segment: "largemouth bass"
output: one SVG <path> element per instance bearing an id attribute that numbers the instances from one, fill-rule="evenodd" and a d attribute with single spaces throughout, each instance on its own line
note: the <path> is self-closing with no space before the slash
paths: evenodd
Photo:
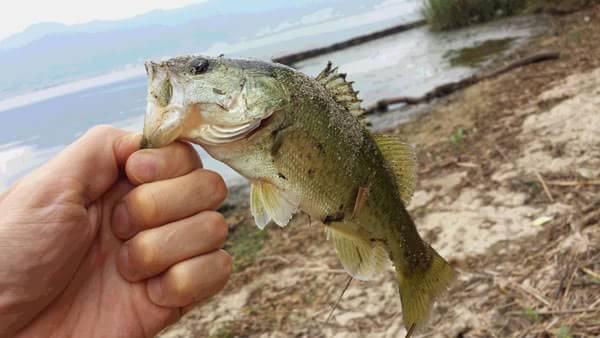
<path id="1" fill-rule="evenodd" d="M 284 227 L 296 212 L 301 211 L 322 222 L 346 271 L 356 279 L 367 280 L 380 270 L 385 259 L 391 259 L 395 267 L 401 299 L 405 327 L 410 331 L 425 324 L 433 301 L 448 285 L 454 274 L 453 269 L 432 247 L 423 241 L 405 207 L 414 190 L 416 166 L 413 148 L 394 137 L 369 133 L 357 117 L 362 111 L 357 94 L 345 77 L 329 64 L 315 79 L 286 66 L 259 61 L 195 56 L 173 58 L 163 62 L 146 62 L 149 80 L 147 109 L 144 126 L 144 147 L 162 147 L 179 138 L 201 145 L 215 158 L 229 165 L 251 182 L 251 211 L 258 227 L 262 229 L 271 221 Z"/>

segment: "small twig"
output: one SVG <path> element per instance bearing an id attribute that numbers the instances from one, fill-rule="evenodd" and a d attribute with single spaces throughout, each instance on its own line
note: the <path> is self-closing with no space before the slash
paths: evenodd
<path id="1" fill-rule="evenodd" d="M 595 279 L 599 281 L 600 281 L 600 274 L 596 273 L 593 271 L 589 269 L 585 268 L 581 267 L 583 268 L 580 268 L 583 272 Z"/>
<path id="2" fill-rule="evenodd" d="M 541 315 L 553 315 L 574 314 L 583 313 L 600 312 L 600 308 L 580 308 L 578 309 L 563 310 L 543 311 L 535 311 L 536 314 Z M 519 311 L 511 311 L 506 313 L 506 314 L 511 315 L 527 315 L 527 312 Z"/>
<path id="3" fill-rule="evenodd" d="M 600 209 L 598 209 L 593 212 L 591 212 L 585 216 L 583 217 L 573 225 L 576 230 L 579 231 L 583 230 L 583 229 L 597 219 L 600 219 Z"/>
<path id="4" fill-rule="evenodd" d="M 302 272 L 321 273 L 341 274 L 347 274 L 346 270 L 341 269 L 337 269 L 317 268 L 297 268 L 296 271 Z"/>
<path id="5" fill-rule="evenodd" d="M 600 180 L 578 180 L 576 181 L 548 181 L 547 184 L 551 186 L 591 186 L 600 185 Z"/>
<path id="6" fill-rule="evenodd" d="M 410 338 L 412 335 L 416 327 L 416 325 L 417 324 L 413 323 L 407 332 L 405 338 Z"/>
<path id="7" fill-rule="evenodd" d="M 287 259 L 281 256 L 277 256 L 273 255 L 274 256 L 267 256 L 261 257 L 257 259 L 257 262 L 267 261 L 272 260 L 279 261 L 286 264 L 290 264 L 291 262 Z"/>
<path id="8" fill-rule="evenodd" d="M 561 304 L 566 300 L 573 284 L 573 283 L 577 269 L 576 263 L 572 262 L 576 259 L 572 258 L 569 263 L 567 267 L 568 280 L 567 281 L 566 286 L 561 298 L 560 299 Z"/>
<path id="9" fill-rule="evenodd" d="M 519 284 L 515 284 L 519 289 L 532 296 L 539 301 L 549 307 L 551 307 L 551 303 L 546 299 L 535 289 L 531 287 L 526 287 Z"/>
<path id="10" fill-rule="evenodd" d="M 545 181 L 541 175 L 538 171 L 535 171 L 535 174 L 537 178 L 541 184 L 548 198 L 551 202 L 554 202 L 554 200 L 550 191 L 547 186 Z"/>
<path id="11" fill-rule="evenodd" d="M 350 275 L 346 284 L 333 307 L 330 312 L 325 322 L 325 326 L 327 324 L 333 315 L 333 314 L 342 298 L 346 291 L 349 287 L 353 279 L 352 275 L 351 277 Z"/>
<path id="12" fill-rule="evenodd" d="M 482 166 L 480 165 L 475 163 L 469 162 L 457 162 L 456 165 L 461 167 L 470 168 L 479 168 Z"/>
<path id="13" fill-rule="evenodd" d="M 495 148 L 498 153 L 502 156 L 505 161 L 508 161 L 509 160 L 507 156 L 504 152 L 500 147 L 496 145 Z"/>

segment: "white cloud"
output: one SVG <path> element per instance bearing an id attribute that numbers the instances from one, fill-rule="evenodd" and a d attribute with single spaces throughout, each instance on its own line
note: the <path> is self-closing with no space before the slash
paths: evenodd
<path id="1" fill-rule="evenodd" d="M 205 0 L 104 0 L 81 1 L 77 0 L 54 0 L 50 1 L 30 0 L 17 0 L 4 5 L 0 14 L 0 41 L 10 35 L 21 31 L 33 24 L 43 22 L 57 22 L 70 25 L 97 20 L 118 20 L 138 15 L 156 9 L 171 9 L 180 7 L 190 4 L 205 1 Z"/>
<path id="2" fill-rule="evenodd" d="M 8 189 L 15 179 L 35 168 L 47 161 L 61 150 L 62 146 L 41 149 L 34 145 L 24 145 L 33 139 L 1 145 L 0 146 L 0 192 Z"/>

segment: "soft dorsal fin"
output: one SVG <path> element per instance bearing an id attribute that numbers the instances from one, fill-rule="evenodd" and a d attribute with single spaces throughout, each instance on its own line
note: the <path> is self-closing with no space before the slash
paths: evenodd
<path id="1" fill-rule="evenodd" d="M 331 62 L 328 62 L 326 67 L 316 78 L 317 81 L 321 83 L 324 87 L 330 91 L 336 101 L 348 110 L 353 116 L 357 117 L 363 114 L 364 110 L 360 104 L 363 100 L 358 99 L 358 91 L 354 91 L 352 84 L 354 82 L 347 82 L 345 73 L 339 73 L 337 67 L 333 68 Z"/>
<path id="2" fill-rule="evenodd" d="M 373 136 L 378 147 L 383 155 L 391 170 L 395 176 L 400 195 L 405 204 L 409 203 L 415 188 L 417 171 L 416 154 L 413 146 L 402 141 L 395 136 L 387 135 L 377 134 Z"/>
<path id="3" fill-rule="evenodd" d="M 325 228 L 327 239 L 333 242 L 338 256 L 346 272 L 356 279 L 365 281 L 371 279 L 374 275 L 382 270 L 388 257 L 387 253 L 381 243 L 368 241 L 343 231 L 337 230 L 331 226 L 326 226 Z"/>
<path id="4" fill-rule="evenodd" d="M 251 184 L 250 200 L 251 212 L 258 227 L 262 229 L 272 220 L 278 225 L 282 227 L 288 224 L 293 215 L 298 209 L 299 202 L 297 198 L 293 193 L 281 190 L 274 185 L 268 182 L 256 181 Z"/>

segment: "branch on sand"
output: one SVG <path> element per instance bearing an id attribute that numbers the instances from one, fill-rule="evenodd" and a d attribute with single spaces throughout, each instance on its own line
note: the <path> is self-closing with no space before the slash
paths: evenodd
<path id="1" fill-rule="evenodd" d="M 389 106 L 395 104 L 400 104 L 415 105 L 429 102 L 435 99 L 447 96 L 457 91 L 475 84 L 481 81 L 490 79 L 518 68 L 532 64 L 557 59 L 561 56 L 559 52 L 541 52 L 515 61 L 501 68 L 486 74 L 476 75 L 471 76 L 459 81 L 444 84 L 435 88 L 431 91 L 420 97 L 410 97 L 404 96 L 382 99 L 372 106 L 366 109 L 365 115 L 377 113 L 386 112 Z"/>

